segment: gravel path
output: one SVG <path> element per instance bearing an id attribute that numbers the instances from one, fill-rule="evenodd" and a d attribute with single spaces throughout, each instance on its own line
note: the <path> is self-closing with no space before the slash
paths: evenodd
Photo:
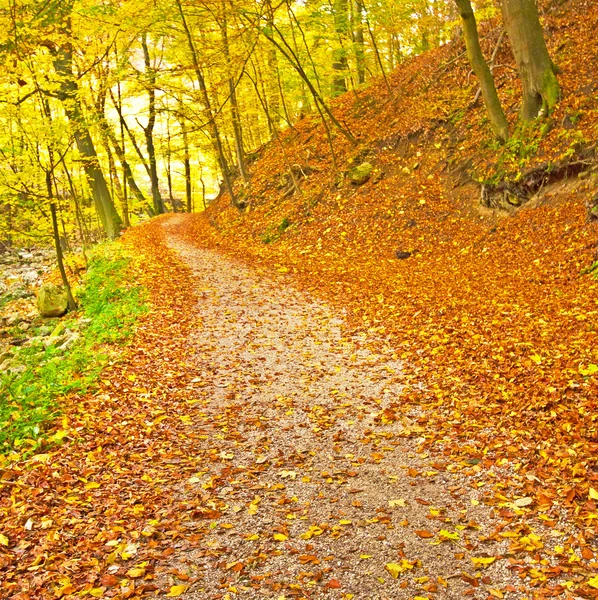
<path id="1" fill-rule="evenodd" d="M 204 503 L 187 528 L 199 532 L 196 547 L 183 546 L 169 557 L 169 565 L 155 576 L 164 583 L 189 585 L 185 598 L 342 598 L 351 599 L 453 598 L 524 597 L 520 579 L 511 571 L 505 554 L 508 543 L 484 540 L 500 522 L 491 507 L 480 504 L 476 479 L 448 473 L 438 459 L 418 450 L 417 412 L 402 422 L 385 424 L 376 419 L 387 403 L 399 397 L 406 384 L 400 359 L 374 334 L 345 335 L 343 315 L 291 288 L 277 276 L 265 277 L 210 251 L 194 248 L 177 236 L 177 219 L 165 222 L 169 246 L 177 251 L 194 272 L 201 325 L 189 343 L 199 371 L 196 413 L 214 462 L 207 462 L 176 491 L 182 501 Z M 485 568 L 471 559 L 499 557 Z"/>

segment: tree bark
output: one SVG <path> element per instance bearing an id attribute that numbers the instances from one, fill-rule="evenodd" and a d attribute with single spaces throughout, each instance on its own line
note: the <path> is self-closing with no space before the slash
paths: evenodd
<path id="1" fill-rule="evenodd" d="M 94 144 L 82 114 L 78 94 L 78 87 L 74 77 L 72 65 L 72 50 L 69 45 L 51 48 L 54 69 L 60 78 L 60 85 L 58 94 L 70 123 L 73 127 L 76 144 L 81 157 L 87 179 L 89 183 L 98 216 L 103 228 L 110 239 L 115 239 L 118 235 L 122 228 L 122 222 L 117 212 L 102 172 Z"/>
<path id="2" fill-rule="evenodd" d="M 153 133 L 156 119 L 156 104 L 155 99 L 156 77 L 156 71 L 151 63 L 147 39 L 147 34 L 144 33 L 141 40 L 147 79 L 147 90 L 149 99 L 148 104 L 148 124 L 143 128 L 145 136 L 149 163 L 153 207 L 156 214 L 163 214 L 165 211 L 164 204 L 160 193 Z"/>
<path id="3" fill-rule="evenodd" d="M 338 37 L 339 47 L 334 49 L 332 55 L 332 68 L 334 72 L 334 76 L 332 88 L 332 95 L 337 96 L 347 91 L 346 79 L 348 68 L 348 62 L 346 52 L 343 46 L 343 36 L 347 35 L 348 27 L 348 0 L 334 0 L 333 5 L 333 10 L 335 27 L 335 31 Z"/>
<path id="4" fill-rule="evenodd" d="M 352 33 L 355 57 L 356 60 L 358 84 L 362 84 L 365 83 L 365 63 L 364 40 L 363 17 L 363 0 L 353 0 L 352 17 Z"/>
<path id="5" fill-rule="evenodd" d="M 509 135 L 509 128 L 507 120 L 498 97 L 492 73 L 483 55 L 479 40 L 476 21 L 470 0 L 455 0 L 462 20 L 464 38 L 468 56 L 473 70 L 479 81 L 484 103 L 488 112 L 494 134 L 500 141 L 505 142 Z"/>
<path id="6" fill-rule="evenodd" d="M 208 122 L 211 137 L 217 156 L 220 169 L 233 206 L 240 209 L 244 207 L 238 200 L 235 194 L 229 169 L 221 139 L 219 129 L 213 113 L 211 103 L 207 89 L 203 72 L 200 66 L 198 56 L 182 5 L 180 0 L 176 0 L 176 3 L 186 37 L 192 61 Z"/>
<path id="7" fill-rule="evenodd" d="M 46 184 L 48 199 L 50 203 L 50 207 L 53 236 L 58 266 L 62 281 L 66 291 L 67 297 L 68 307 L 70 311 L 75 311 L 77 308 L 68 279 L 64 265 L 62 248 L 60 242 L 60 236 L 58 226 L 56 207 L 53 194 L 53 170 L 46 170 Z"/>
<path id="8" fill-rule="evenodd" d="M 530 121 L 541 114 L 545 115 L 551 112 L 560 98 L 560 89 L 556 75 L 556 68 L 549 55 L 540 21 L 536 4 L 536 0 L 501 0 L 501 6 L 505 27 L 507 31 L 517 66 L 523 89 L 523 102 L 521 112 L 521 118 L 525 121 Z"/>
<path id="9" fill-rule="evenodd" d="M 244 183 L 247 181 L 247 175 L 245 167 L 245 160 L 243 144 L 243 137 L 235 83 L 232 73 L 232 68 L 229 43 L 228 38 L 228 25 L 226 17 L 226 11 L 222 16 L 222 21 L 220 25 L 228 78 L 229 95 L 231 108 L 231 117 L 235 147 L 235 151 L 239 173 Z"/>
<path id="10" fill-rule="evenodd" d="M 191 171 L 190 156 L 188 136 L 187 129 L 184 118 L 181 118 L 180 122 L 183 140 L 184 157 L 183 158 L 184 167 L 185 187 L 186 205 L 187 213 L 191 213 L 193 209 L 192 202 L 192 186 Z"/>

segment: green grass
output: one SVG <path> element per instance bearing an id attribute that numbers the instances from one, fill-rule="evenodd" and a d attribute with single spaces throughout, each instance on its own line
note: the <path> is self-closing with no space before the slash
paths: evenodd
<path id="1" fill-rule="evenodd" d="M 125 343 L 133 335 L 135 320 L 146 311 L 144 289 L 130 285 L 128 269 L 130 260 L 124 254 L 122 249 L 114 244 L 103 244 L 93 251 L 83 288 L 77 292 L 79 308 L 76 314 L 64 316 L 60 323 L 66 328 L 75 328 L 79 316 L 90 321 L 79 330 L 80 337 L 74 345 L 63 353 L 55 347 L 44 348 L 41 341 L 18 351 L 15 362 L 26 367 L 21 373 L 0 373 L 0 455 L 12 451 L 29 452 L 43 445 L 48 424 L 61 413 L 59 398 L 74 392 L 84 392 L 93 386 L 102 370 L 114 355 L 117 346 Z"/>

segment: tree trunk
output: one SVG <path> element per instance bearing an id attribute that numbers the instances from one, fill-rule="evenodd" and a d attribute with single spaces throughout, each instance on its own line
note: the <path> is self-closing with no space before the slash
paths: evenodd
<path id="1" fill-rule="evenodd" d="M 107 120 L 103 114 L 98 113 L 97 116 L 99 126 L 110 142 L 114 149 L 123 170 L 126 182 L 136 198 L 142 204 L 146 205 L 147 201 L 143 193 L 138 186 L 136 182 L 131 168 L 126 158 L 125 152 L 124 148 L 118 140 L 115 134 Z"/>
<path id="2" fill-rule="evenodd" d="M 72 51 L 69 45 L 51 48 L 54 68 L 60 79 L 60 85 L 58 95 L 63 104 L 66 115 L 73 128 L 76 143 L 92 193 L 97 213 L 103 228 L 110 239 L 115 239 L 118 235 L 122 228 L 122 222 L 117 212 L 103 175 L 93 141 L 81 112 L 80 101 L 78 97 L 78 87 L 74 77 L 72 66 Z"/>
<path id="3" fill-rule="evenodd" d="M 492 74 L 484 57 L 480 45 L 476 21 L 470 0 L 455 0 L 460 14 L 463 26 L 463 34 L 470 63 L 479 81 L 485 105 L 489 115 L 492 128 L 495 136 L 500 140 L 504 142 L 508 139 L 509 133 L 508 123 L 497 93 Z"/>
<path id="4" fill-rule="evenodd" d="M 540 21 L 536 4 L 536 0 L 501 0 L 501 6 L 505 27 L 507 31 L 517 66 L 523 89 L 523 100 L 521 116 L 524 121 L 532 120 L 540 114 L 546 115 L 554 108 L 560 97 L 560 89 L 556 75 L 556 68 L 549 55 Z"/>
<path id="5" fill-rule="evenodd" d="M 182 132 L 184 152 L 184 156 L 183 160 L 184 164 L 185 189 L 187 213 L 191 213 L 193 208 L 192 203 L 192 190 L 191 169 L 188 136 L 185 120 L 182 118 L 180 122 Z"/>
<path id="6" fill-rule="evenodd" d="M 231 117 L 235 147 L 235 151 L 239 173 L 244 183 L 247 181 L 247 175 L 245 167 L 245 161 L 242 130 L 238 105 L 235 82 L 233 77 L 228 36 L 228 26 L 226 16 L 226 6 L 225 11 L 222 16 L 222 21 L 220 24 L 224 55 L 225 56 L 228 79 L 229 94 L 231 109 Z"/>
<path id="7" fill-rule="evenodd" d="M 176 3 L 184 30 L 185 32 L 192 61 L 208 122 L 211 137 L 217 156 L 220 169 L 223 176 L 224 182 L 232 203 L 237 208 L 244 208 L 243 204 L 239 202 L 235 194 L 229 169 L 228 163 L 226 159 L 218 126 L 213 113 L 212 108 L 203 73 L 201 69 L 192 36 L 182 7 L 181 0 L 176 0 Z"/>
<path id="8" fill-rule="evenodd" d="M 332 67 L 334 72 L 334 76 L 332 88 L 332 95 L 337 96 L 347 91 L 346 79 L 348 68 L 348 62 L 346 52 L 343 46 L 343 36 L 347 35 L 348 27 L 348 0 L 334 0 L 333 8 L 335 28 L 338 38 L 339 47 L 334 49 L 332 55 Z"/>
<path id="9" fill-rule="evenodd" d="M 62 248 L 60 242 L 60 236 L 58 226 L 57 215 L 53 192 L 52 170 L 46 170 L 46 185 L 51 215 L 53 237 L 58 265 L 61 278 L 67 294 L 68 307 L 70 311 L 75 311 L 77 308 L 68 279 L 64 265 Z"/>
<path id="10" fill-rule="evenodd" d="M 317 108 L 326 113 L 329 118 L 335 127 L 353 146 L 357 146 L 357 140 L 349 130 L 338 121 L 322 97 L 315 88 L 304 70 L 300 60 L 286 40 L 278 28 L 274 24 L 274 29 L 281 39 L 281 42 L 284 46 L 277 42 L 273 35 L 266 30 L 262 30 L 262 34 L 278 49 L 296 71 L 306 84 L 313 98 Z"/>
<path id="11" fill-rule="evenodd" d="M 147 34 L 144 33 L 141 40 L 147 79 L 147 90 L 149 98 L 148 107 L 148 122 L 147 126 L 143 128 L 145 136 L 149 162 L 153 207 L 156 214 L 163 214 L 165 211 L 164 204 L 160 193 L 153 134 L 156 118 L 155 94 L 156 78 L 156 71 L 151 63 L 147 41 Z"/>
<path id="12" fill-rule="evenodd" d="M 363 17 L 363 4 L 362 0 L 353 0 L 352 19 L 352 33 L 355 57 L 357 68 L 358 84 L 362 84 L 365 83 L 365 63 L 364 40 Z"/>

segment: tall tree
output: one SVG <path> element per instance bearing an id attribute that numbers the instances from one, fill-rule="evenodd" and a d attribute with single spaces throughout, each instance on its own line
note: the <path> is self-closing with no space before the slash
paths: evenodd
<path id="1" fill-rule="evenodd" d="M 347 85 L 346 80 L 348 68 L 348 61 L 346 52 L 343 44 L 343 40 L 348 31 L 348 0 L 333 0 L 333 7 L 335 26 L 335 31 L 338 37 L 338 46 L 332 50 L 332 68 L 334 72 L 334 76 L 332 88 L 332 95 L 336 96 L 347 91 Z"/>
<path id="2" fill-rule="evenodd" d="M 92 193 L 97 213 L 101 223 L 108 237 L 112 239 L 116 238 L 122 228 L 122 222 L 117 212 L 105 180 L 94 144 L 82 112 L 78 91 L 78 86 L 73 71 L 73 52 L 70 43 L 66 42 L 59 46 L 49 42 L 48 46 L 53 58 L 53 62 L 56 73 L 59 77 L 59 88 L 57 95 L 63 104 L 65 112 L 72 126 L 75 139 Z"/>
<path id="3" fill-rule="evenodd" d="M 364 8 L 363 4 L 363 0 L 353 0 L 351 16 L 352 36 L 357 72 L 358 85 L 365 83 L 365 59 L 364 40 L 363 17 L 363 12 Z"/>
<path id="4" fill-rule="evenodd" d="M 164 203 L 161 196 L 159 185 L 155 147 L 153 134 L 156 120 L 156 82 L 157 76 L 156 69 L 151 60 L 147 39 L 147 33 L 144 33 L 141 38 L 145 67 L 146 87 L 148 95 L 148 120 L 147 125 L 143 127 L 146 143 L 150 172 L 151 188 L 154 212 L 157 214 L 161 214 L 165 212 Z"/>
<path id="5" fill-rule="evenodd" d="M 501 0 L 501 6 L 505 27 L 507 31 L 523 87 L 523 102 L 521 112 L 521 116 L 524 121 L 532 120 L 542 113 L 547 114 L 554 108 L 560 97 L 560 88 L 556 75 L 557 70 L 548 52 L 541 24 L 539 18 L 536 0 Z"/>
<path id="6" fill-rule="evenodd" d="M 474 72 L 479 80 L 482 95 L 490 120 L 493 131 L 496 137 L 503 142 L 507 140 L 509 135 L 509 126 L 497 93 L 492 73 L 485 59 L 480 45 L 476 21 L 470 0 L 455 0 L 462 22 L 464 38 L 468 56 Z"/>
<path id="7" fill-rule="evenodd" d="M 226 189 L 233 205 L 238 208 L 243 208 L 234 191 L 233 184 L 221 137 L 219 128 L 212 107 L 212 103 L 209 96 L 204 75 L 200 64 L 198 55 L 185 12 L 182 5 L 181 0 L 175 0 L 178 11 L 180 17 L 192 62 L 193 67 L 200 93 L 201 99 L 206 117 L 211 139 L 217 155 L 219 165 Z"/>

